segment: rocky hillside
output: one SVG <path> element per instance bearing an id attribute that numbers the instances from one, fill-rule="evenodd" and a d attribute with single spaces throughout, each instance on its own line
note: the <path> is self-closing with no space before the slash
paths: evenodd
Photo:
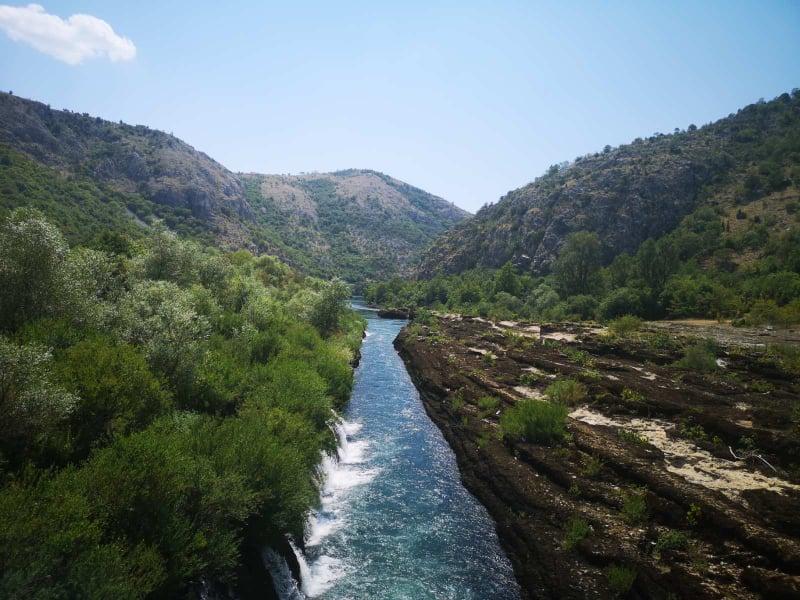
<path id="1" fill-rule="evenodd" d="M 716 122 L 699 128 L 691 124 L 685 131 L 656 135 L 615 148 L 607 147 L 601 152 L 551 167 L 545 175 L 501 198 L 496 204 L 485 207 L 472 219 L 439 238 L 421 261 L 418 272 L 425 277 L 439 272 L 456 273 L 478 266 L 497 267 L 510 260 L 520 267 L 545 274 L 568 233 L 584 230 L 596 232 L 600 237 L 606 262 L 621 252 L 634 252 L 645 239 L 659 237 L 673 229 L 683 217 L 702 205 L 710 205 L 723 210 L 777 195 L 787 202 L 796 197 L 800 181 L 800 94 L 797 90 L 768 102 L 760 101 Z"/>
<path id="2" fill-rule="evenodd" d="M 523 590 L 522 598 L 599 599 L 736 599 L 797 598 L 800 593 L 800 479 L 796 412 L 798 404 L 798 334 L 738 329 L 711 321 L 701 327 L 654 323 L 623 335 L 591 326 L 544 325 L 446 315 L 417 321 L 402 331 L 395 342 L 417 387 L 426 410 L 454 450 L 464 484 L 482 502 L 496 522 L 498 535 Z M 698 336 L 715 342 L 708 343 L 697 345 Z"/>
<path id="3" fill-rule="evenodd" d="M 443 230 L 464 219 L 467 214 L 446 201 L 380 173 L 368 171 L 351 171 L 290 177 L 234 173 L 172 135 L 146 127 L 116 123 L 68 111 L 52 110 L 48 105 L 0 93 L 0 147 L 3 157 L 0 166 L 0 211 L 32 203 L 67 229 L 88 219 L 84 213 L 105 215 L 103 219 L 91 223 L 90 231 L 123 221 L 145 225 L 153 218 L 163 219 L 172 229 L 230 248 L 245 247 L 255 251 L 276 254 L 291 264 L 317 275 L 340 275 L 354 281 L 374 277 L 387 277 L 402 270 L 410 258 Z"/>
<path id="4" fill-rule="evenodd" d="M 466 212 L 440 198 L 378 172 L 352 169 L 333 173 L 307 174 L 292 176 L 248 174 L 242 176 L 247 192 L 247 198 L 258 220 L 268 225 L 273 239 L 281 240 L 285 254 L 332 271 L 339 270 L 355 279 L 361 279 L 375 273 L 395 273 L 437 235 L 465 218 Z"/>

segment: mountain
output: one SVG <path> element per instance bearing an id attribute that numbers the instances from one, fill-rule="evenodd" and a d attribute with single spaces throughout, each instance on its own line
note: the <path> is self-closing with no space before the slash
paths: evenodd
<path id="1" fill-rule="evenodd" d="M 761 210 L 756 202 L 789 203 L 797 199 L 800 186 L 800 93 L 796 90 L 768 102 L 760 101 L 705 127 L 691 126 L 668 135 L 659 133 L 616 148 L 606 147 L 602 152 L 581 157 L 570 163 L 555 165 L 532 183 L 506 194 L 496 204 L 483 207 L 476 216 L 447 232 L 424 254 L 416 270 L 421 276 L 458 273 L 476 267 L 499 267 L 508 261 L 537 274 L 547 273 L 568 234 L 584 230 L 598 233 L 602 246 L 604 264 L 623 252 L 633 253 L 647 238 L 656 238 L 674 229 L 688 213 L 707 205 L 723 215 L 736 217 Z"/>
<path id="2" fill-rule="evenodd" d="M 243 248 L 277 255 L 293 265 L 315 275 L 340 275 L 352 281 L 389 276 L 402 271 L 413 256 L 441 232 L 467 217 L 468 213 L 436 196 L 377 172 L 352 170 L 326 174 L 279 176 L 235 173 L 172 135 L 145 127 L 110 122 L 90 115 L 52 109 L 45 104 L 0 93 L 0 210 L 32 204 L 54 219 L 77 242 L 112 225 L 133 233 L 157 217 L 179 233 L 212 241 L 224 248 Z"/>
<path id="3" fill-rule="evenodd" d="M 442 199 L 378 172 L 352 169 L 332 173 L 293 175 L 273 175 L 243 174 L 241 178 L 246 188 L 248 200 L 259 221 L 269 225 L 270 239 L 281 241 L 283 253 L 319 267 L 326 271 L 341 271 L 358 279 L 374 273 L 396 273 L 436 236 L 465 218 L 467 213 Z"/>

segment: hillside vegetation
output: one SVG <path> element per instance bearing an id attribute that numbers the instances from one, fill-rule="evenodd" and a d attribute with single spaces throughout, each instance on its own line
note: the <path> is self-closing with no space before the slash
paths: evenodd
<path id="1" fill-rule="evenodd" d="M 340 275 L 353 282 L 401 273 L 412 257 L 441 232 L 469 215 L 442 199 L 380 173 L 356 170 L 326 174 L 279 176 L 234 173 L 172 135 L 145 127 L 116 123 L 68 111 L 52 110 L 48 105 L 0 93 L 0 211 L 35 201 L 42 211 L 69 234 L 75 234 L 75 223 L 83 222 L 82 235 L 101 229 L 112 219 L 116 227 L 130 230 L 148 225 L 155 216 L 165 222 L 170 229 L 228 250 L 246 248 L 256 253 L 273 254 L 309 274 L 324 276 Z"/>
<path id="2" fill-rule="evenodd" d="M 350 395 L 353 364 L 364 322 L 345 306 L 350 291 L 340 280 L 329 283 L 304 277 L 271 256 L 255 257 L 247 251 L 229 253 L 181 239 L 166 229 L 153 228 L 135 240 L 116 229 L 101 237 L 105 250 L 69 245 L 60 231 L 35 209 L 15 209 L 0 222 L 0 410 L 4 416 L 0 448 L 0 598 L 180 598 L 206 581 L 235 585 L 246 554 L 258 556 L 265 545 L 278 546 L 288 533 L 302 539 L 308 511 L 319 499 L 317 468 L 321 453 L 334 451 L 336 441 L 329 424 Z M 98 223 L 120 217 L 114 196 L 105 204 L 87 200 Z M 60 190 L 42 186 L 32 202 L 46 209 Z M 65 180 L 66 189 L 92 196 L 96 191 Z M 75 237 L 82 238 L 81 223 L 75 223 Z"/>
<path id="3" fill-rule="evenodd" d="M 406 265 L 437 235 L 466 217 L 467 213 L 440 198 L 378 172 L 353 169 L 339 172 L 290 176 L 248 174 L 242 175 L 248 199 L 260 222 L 264 224 L 263 243 L 268 246 L 271 242 L 280 245 L 279 254 L 292 257 L 295 262 L 311 272 L 338 273 L 352 281 L 361 281 L 378 274 L 403 272 Z"/>
<path id="4" fill-rule="evenodd" d="M 553 170 L 541 179 L 480 212 L 474 219 L 444 235 L 423 262 L 423 272 L 440 258 L 443 271 L 467 265 L 459 274 L 441 274 L 415 281 L 394 280 L 369 286 L 367 298 L 384 306 L 423 306 L 502 318 L 515 316 L 542 320 L 611 319 L 627 314 L 646 318 L 683 317 L 733 318 L 746 323 L 786 325 L 800 320 L 800 92 L 765 103 L 759 103 L 708 127 L 644 141 L 577 162 L 568 168 Z M 657 186 L 661 195 L 644 199 L 632 190 L 652 184 L 654 177 L 664 177 L 678 162 L 707 173 L 691 200 L 671 187 Z M 523 255 L 510 251 L 495 257 L 506 261 L 494 266 L 492 249 L 517 237 L 540 240 L 526 249 L 532 260 L 516 261 Z M 607 165 L 627 163 L 628 193 L 600 183 L 618 171 Z M 569 202 L 578 187 L 591 184 L 596 187 L 583 204 Z M 519 240 L 504 248 L 525 248 Z M 548 218 L 539 225 L 534 223 L 547 212 Z"/>
<path id="5" fill-rule="evenodd" d="M 600 263 L 607 264 L 621 252 L 634 253 L 647 238 L 656 239 L 673 230 L 685 216 L 704 206 L 715 210 L 729 223 L 739 207 L 752 219 L 761 208 L 752 203 L 765 198 L 770 205 L 796 207 L 800 182 L 800 92 L 796 91 L 770 101 L 753 104 L 728 117 L 700 128 L 693 125 L 668 135 L 659 134 L 615 148 L 608 146 L 600 153 L 579 157 L 574 162 L 555 165 L 533 183 L 508 193 L 495 204 L 482 208 L 472 220 L 456 227 L 436 241 L 419 266 L 420 275 L 451 274 L 477 267 L 497 268 L 509 261 L 526 271 L 541 275 L 550 271 L 559 250 L 571 233 L 588 230 L 597 234 L 600 242 Z M 775 229 L 788 224 L 784 213 L 772 209 L 776 218 L 768 227 Z M 742 229 L 732 222 L 725 228 Z"/>

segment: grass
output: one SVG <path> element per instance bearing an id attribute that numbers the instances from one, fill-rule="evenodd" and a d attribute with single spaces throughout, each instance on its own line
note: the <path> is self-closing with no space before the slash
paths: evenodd
<path id="1" fill-rule="evenodd" d="M 551 445 L 563 441 L 566 435 L 566 420 L 568 412 L 567 408 L 564 404 L 530 399 L 520 401 L 501 415 L 500 424 L 502 433 L 504 437 L 515 440 L 526 440 L 532 443 Z"/>
<path id="2" fill-rule="evenodd" d="M 522 386 L 531 387 L 535 386 L 539 382 L 540 378 L 538 374 L 530 372 L 526 372 L 521 376 L 519 381 Z"/>
<path id="3" fill-rule="evenodd" d="M 601 458 L 591 455 L 589 455 L 583 458 L 583 464 L 581 472 L 585 477 L 596 477 L 602 470 L 604 463 Z"/>
<path id="4" fill-rule="evenodd" d="M 639 433 L 631 430 L 625 429 L 619 429 L 617 433 L 619 438 L 623 441 L 629 443 L 640 446 L 644 446 L 648 444 L 648 441 L 646 437 Z"/>
<path id="5" fill-rule="evenodd" d="M 554 382 L 546 388 L 545 394 L 551 401 L 567 405 L 574 405 L 586 399 L 588 392 L 585 385 L 573 379 L 563 379 Z"/>
<path id="6" fill-rule="evenodd" d="M 623 493 L 622 498 L 623 503 L 621 509 L 622 515 L 626 522 L 632 525 L 637 525 L 646 521 L 648 514 L 648 510 L 645 495 L 645 491 L 641 489 L 635 489 L 635 490 Z"/>
<path id="7" fill-rule="evenodd" d="M 499 407 L 500 403 L 499 399 L 495 397 L 489 396 L 484 396 L 478 399 L 477 404 L 480 410 L 482 417 L 486 417 L 495 414 L 495 413 Z"/>
<path id="8" fill-rule="evenodd" d="M 563 543 L 563 548 L 568 551 L 572 550 L 584 539 L 588 536 L 591 530 L 589 524 L 584 520 L 575 516 L 568 522 L 567 529 Z"/>
<path id="9" fill-rule="evenodd" d="M 607 326 L 610 332 L 615 335 L 621 337 L 625 337 L 641 329 L 643 322 L 640 318 L 630 315 L 624 315 L 609 322 Z"/>
<path id="10" fill-rule="evenodd" d="M 460 390 L 454 394 L 453 394 L 450 400 L 451 408 L 455 411 L 460 411 L 464 405 L 464 401 L 462 392 Z"/>
<path id="11" fill-rule="evenodd" d="M 621 596 L 628 593 L 632 587 L 637 575 L 636 570 L 629 567 L 617 565 L 611 565 L 606 572 L 609 588 L 616 597 Z"/>
<path id="12" fill-rule="evenodd" d="M 767 355 L 777 363 L 785 373 L 793 375 L 800 375 L 800 347 L 787 344 L 776 344 L 768 346 Z"/>
<path id="13" fill-rule="evenodd" d="M 622 394 L 622 399 L 625 403 L 636 404 L 641 404 L 646 400 L 645 396 L 641 393 L 635 390 L 628 388 L 624 388 Z"/>

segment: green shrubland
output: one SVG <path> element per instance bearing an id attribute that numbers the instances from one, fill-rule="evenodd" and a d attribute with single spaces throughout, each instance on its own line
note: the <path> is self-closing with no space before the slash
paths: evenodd
<path id="1" fill-rule="evenodd" d="M 0 449 L 0 597 L 128 598 L 180 596 L 202 577 L 230 580 L 241 559 L 243 540 L 265 544 L 287 534 L 302 536 L 308 510 L 318 502 L 317 466 L 322 452 L 334 450 L 335 440 L 329 426 L 334 413 L 348 398 L 352 383 L 351 362 L 360 342 L 364 322 L 344 305 L 349 291 L 343 284 L 302 277 L 275 259 L 242 252 L 227 255 L 159 228 L 138 237 L 120 236 L 105 249 L 70 246 L 59 229 L 34 210 L 16 209 L 0 223 L 0 408 L 4 416 Z"/>

